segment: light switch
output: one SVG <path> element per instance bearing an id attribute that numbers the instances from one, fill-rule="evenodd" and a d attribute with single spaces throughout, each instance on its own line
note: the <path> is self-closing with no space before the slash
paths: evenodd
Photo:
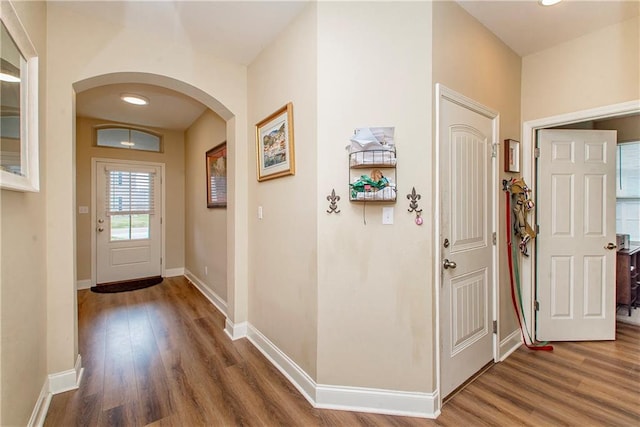
<path id="1" fill-rule="evenodd" d="M 79 206 L 79 214 L 88 214 L 89 212 L 89 207 L 85 206 Z"/>
<path id="2" fill-rule="evenodd" d="M 263 208 L 264 207 L 260 206 L 258 208 L 258 219 L 263 219 Z"/>
<path id="3" fill-rule="evenodd" d="M 385 225 L 390 225 L 394 223 L 393 217 L 394 213 L 394 208 L 392 207 L 383 207 L 382 212 L 382 224 Z"/>

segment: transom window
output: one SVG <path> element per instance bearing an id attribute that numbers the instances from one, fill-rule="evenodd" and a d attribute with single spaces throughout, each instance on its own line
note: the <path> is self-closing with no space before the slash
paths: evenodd
<path id="1" fill-rule="evenodd" d="M 101 127 L 96 129 L 96 146 L 146 151 L 161 152 L 161 136 L 149 132 L 136 129 L 119 126 L 110 126 L 108 127 Z"/>
<path id="2" fill-rule="evenodd" d="M 640 141 L 617 144 L 616 179 L 616 232 L 620 234 L 630 234 L 630 241 L 640 242 Z"/>

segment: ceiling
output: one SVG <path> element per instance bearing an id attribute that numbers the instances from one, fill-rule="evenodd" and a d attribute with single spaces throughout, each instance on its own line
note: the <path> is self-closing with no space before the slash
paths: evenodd
<path id="1" fill-rule="evenodd" d="M 72 1 L 56 3 L 77 13 L 108 21 L 121 26 L 130 27 L 176 43 L 188 44 L 197 50 L 224 58 L 235 63 L 250 64 L 304 8 L 311 0 L 275 1 L 269 0 L 247 1 L 176 1 Z M 609 25 L 640 15 L 640 2 L 611 0 L 597 1 L 566 0 L 556 6 L 540 7 L 536 0 L 512 1 L 484 0 L 457 0 L 459 4 L 520 55 L 524 56 L 572 39 Z M 154 86 L 129 84 L 100 87 L 77 94 L 77 111 L 79 115 L 139 125 L 181 130 L 188 128 L 205 109 L 203 105 L 176 92 Z M 149 98 L 150 104 L 144 107 L 126 105 L 118 99 L 122 92 L 134 92 Z"/>

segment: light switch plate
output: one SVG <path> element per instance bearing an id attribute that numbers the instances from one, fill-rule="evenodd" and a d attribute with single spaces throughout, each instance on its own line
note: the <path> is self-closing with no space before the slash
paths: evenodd
<path id="1" fill-rule="evenodd" d="M 392 207 L 383 207 L 382 212 L 382 224 L 385 225 L 392 225 L 394 222 L 394 217 L 393 219 L 394 213 L 394 208 Z"/>

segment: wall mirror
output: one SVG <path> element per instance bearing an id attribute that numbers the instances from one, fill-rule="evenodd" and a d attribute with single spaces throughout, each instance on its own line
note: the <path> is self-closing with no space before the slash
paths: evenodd
<path id="1" fill-rule="evenodd" d="M 0 188 L 19 191 L 39 191 L 38 134 L 38 60 L 35 49 L 22 25 L 17 17 L 11 3 L 3 1 L 0 10 Z"/>

